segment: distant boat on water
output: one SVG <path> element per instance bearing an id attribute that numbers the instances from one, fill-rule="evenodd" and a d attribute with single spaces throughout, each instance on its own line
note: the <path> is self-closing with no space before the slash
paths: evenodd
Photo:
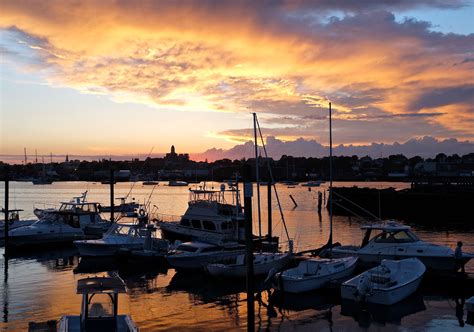
<path id="1" fill-rule="evenodd" d="M 188 186 L 188 183 L 184 181 L 179 181 L 171 180 L 173 181 L 169 181 L 168 186 Z"/>

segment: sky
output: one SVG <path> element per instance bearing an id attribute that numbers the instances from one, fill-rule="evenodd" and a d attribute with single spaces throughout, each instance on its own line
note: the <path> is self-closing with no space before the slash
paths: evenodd
<path id="1" fill-rule="evenodd" d="M 307 142 L 328 145 L 328 101 L 333 105 L 333 133 L 335 145 L 364 146 L 410 142 L 429 137 L 426 142 L 461 142 L 464 150 L 474 141 L 474 2 L 461 0 L 362 0 L 358 1 L 320 0 L 231 1 L 227 0 L 190 1 L 43 1 L 3 0 L 0 4 L 0 156 L 22 155 L 25 147 L 30 155 L 37 149 L 39 155 L 146 155 L 150 151 L 165 153 L 173 143 L 178 151 L 206 157 L 204 151 L 227 150 L 251 140 L 252 112 L 257 112 L 264 135 L 278 141 L 296 144 L 295 150 L 311 156 L 313 146 Z"/>

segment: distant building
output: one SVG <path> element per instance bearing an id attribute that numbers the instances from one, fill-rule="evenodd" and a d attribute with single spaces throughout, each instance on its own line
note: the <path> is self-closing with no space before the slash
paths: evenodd
<path id="1" fill-rule="evenodd" d="M 167 164 L 174 163 L 179 163 L 188 162 L 189 160 L 189 154 L 178 154 L 176 153 L 174 145 L 172 145 L 171 148 L 170 152 L 165 155 L 164 159 Z"/>

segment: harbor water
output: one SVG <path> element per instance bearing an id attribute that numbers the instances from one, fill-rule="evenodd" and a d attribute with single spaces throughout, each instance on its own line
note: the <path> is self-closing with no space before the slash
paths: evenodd
<path id="1" fill-rule="evenodd" d="M 77 280 L 89 276 L 118 274 L 125 282 L 129 292 L 119 298 L 119 312 L 130 314 L 142 331 L 173 330 L 244 330 L 247 326 L 245 281 L 218 282 L 200 273 L 178 273 L 164 266 L 122 266 L 109 259 L 81 259 L 74 247 L 51 251 L 36 250 L 12 256 L 7 262 L 1 254 L 0 300 L 2 308 L 1 331 L 27 331 L 28 322 L 58 319 L 65 314 L 79 314 L 81 297 L 75 293 Z M 262 289 L 256 296 L 256 327 L 261 330 L 306 331 L 443 331 L 474 331 L 474 326 L 465 323 L 466 315 L 464 300 L 474 295 L 474 289 L 451 291 L 448 284 L 422 286 L 421 290 L 401 303 L 388 307 L 380 306 L 361 309 L 341 302 L 336 291 L 315 292 L 296 296 L 278 296 Z M 320 216 L 317 212 L 318 192 L 327 191 L 327 183 L 310 189 L 296 185 L 293 189 L 279 183 L 277 187 L 290 237 L 294 240 L 296 251 L 320 247 L 327 242 L 329 231 L 329 215 L 324 207 Z M 109 185 L 89 182 L 58 182 L 51 185 L 34 185 L 22 182 L 11 182 L 10 187 L 10 209 L 23 209 L 22 218 L 32 217 L 33 207 L 49 207 L 71 199 L 87 190 L 87 201 L 109 205 Z M 139 203 L 150 201 L 156 212 L 166 215 L 181 215 L 186 211 L 189 194 L 188 187 L 169 187 L 163 182 L 155 188 L 136 183 L 130 195 Z M 474 252 L 474 230 L 472 226 L 458 230 L 447 227 L 432 229 L 411 224 L 419 238 L 430 242 L 455 248 L 457 241 L 464 241 L 464 252 Z M 360 244 L 362 237 L 359 219 L 342 216 L 333 216 L 334 240 L 343 244 Z M 275 198 L 273 198 L 273 234 L 279 236 L 283 248 L 288 244 Z M 261 187 L 262 234 L 267 234 L 266 187 Z M 408 187 L 407 183 L 380 183 L 370 182 L 362 185 L 377 188 L 394 187 L 400 189 Z M 115 197 L 127 196 L 131 188 L 132 183 L 116 183 Z M 259 233 L 257 211 L 254 207 L 254 235 Z M 466 272 L 474 274 L 474 260 L 466 264 Z M 4 201 L 4 184 L 0 183 L 0 206 Z M 206 187 L 220 189 L 219 183 L 208 183 Z M 334 186 L 350 186 L 356 184 L 345 182 Z M 299 206 L 294 207 L 290 194 Z M 254 202 L 256 203 L 256 187 L 254 187 Z"/>

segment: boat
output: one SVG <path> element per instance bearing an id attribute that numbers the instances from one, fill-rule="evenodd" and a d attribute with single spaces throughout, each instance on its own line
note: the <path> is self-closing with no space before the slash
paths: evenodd
<path id="1" fill-rule="evenodd" d="M 128 224 L 124 223 L 114 223 L 101 239 L 81 240 L 74 241 L 74 244 L 78 249 L 81 256 L 112 256 L 119 253 L 121 251 L 139 250 L 143 248 L 147 239 L 153 242 L 153 247 L 158 247 L 165 252 L 168 250 L 169 242 L 165 240 L 155 237 L 156 229 L 153 225 L 146 225 L 139 223 Z"/>
<path id="2" fill-rule="evenodd" d="M 156 186 L 154 185 L 159 185 L 159 182 L 157 181 L 144 181 L 143 180 L 142 185 L 146 186 L 147 185 L 151 185 Z"/>
<path id="3" fill-rule="evenodd" d="M 24 211 L 21 209 L 12 209 L 14 210 L 9 210 L 8 223 L 8 227 L 9 231 L 17 228 L 20 227 L 32 225 L 35 222 L 39 220 L 37 219 L 28 219 L 24 220 L 20 219 L 20 217 L 19 212 Z M 3 239 L 5 234 L 5 220 L 0 220 L 0 239 Z M 5 211 L 2 207 L 1 213 L 5 213 Z"/>
<path id="4" fill-rule="evenodd" d="M 113 278 L 109 277 L 92 277 L 78 280 L 76 293 L 82 295 L 81 311 L 80 315 L 70 315 L 62 316 L 57 327 L 57 321 L 49 321 L 45 323 L 29 322 L 29 331 L 57 331 L 61 332 L 76 331 L 105 331 L 128 332 L 137 332 L 140 330 L 133 321 L 130 315 L 118 315 L 118 295 L 127 292 L 126 287 L 123 281 L 117 277 Z"/>
<path id="5" fill-rule="evenodd" d="M 31 225 L 17 228 L 9 231 L 9 244 L 14 247 L 18 247 L 37 246 L 41 245 L 46 246 L 61 244 L 71 243 L 75 240 L 80 240 L 88 237 L 93 238 L 97 238 L 101 237 L 103 233 L 107 231 L 111 224 L 100 216 L 99 212 L 98 203 L 84 202 L 63 202 L 58 210 L 52 211 L 47 213 L 40 219 Z"/>
<path id="6" fill-rule="evenodd" d="M 171 180 L 173 181 L 169 181 L 168 186 L 188 186 L 188 183 L 184 181 L 177 181 Z"/>
<path id="7" fill-rule="evenodd" d="M 197 189 L 189 189 L 189 195 L 188 207 L 183 216 L 179 217 L 162 215 L 158 215 L 155 220 L 161 231 L 164 238 L 172 241 L 179 240 L 184 242 L 193 241 L 199 241 L 211 243 L 221 243 L 227 241 L 238 241 L 244 239 L 244 216 L 240 202 L 238 190 L 226 190 L 223 183 L 220 190 L 209 190 L 204 187 Z M 232 204 L 228 203 L 225 197 L 225 192 L 229 192 L 232 196 Z"/>
<path id="8" fill-rule="evenodd" d="M 318 187 L 324 182 L 320 181 L 308 181 L 308 182 L 301 184 L 301 186 L 306 187 Z"/>
<path id="9" fill-rule="evenodd" d="M 121 213 L 123 214 L 133 212 L 137 209 L 139 208 L 139 204 L 135 202 L 134 197 L 131 201 L 127 202 L 127 197 L 119 197 L 115 199 L 119 201 L 119 204 L 114 206 L 114 213 Z M 100 208 L 100 212 L 111 212 L 111 206 L 101 206 Z"/>
<path id="10" fill-rule="evenodd" d="M 34 207 L 33 213 L 35 214 L 38 219 L 39 219 L 43 218 L 46 214 L 51 212 L 58 211 L 58 208 L 56 207 L 44 208 L 40 208 Z M 80 202 L 85 203 L 87 199 L 87 195 L 88 191 L 83 192 L 80 196 L 76 196 L 71 199 L 71 202 Z M 99 204 L 99 212 L 101 208 Z"/>
<path id="11" fill-rule="evenodd" d="M 341 298 L 349 300 L 386 305 L 391 305 L 401 301 L 406 298 L 417 290 L 421 282 L 426 269 L 423 263 L 418 258 L 409 258 L 400 260 L 388 260 L 384 259 L 380 265 L 369 270 L 345 282 L 341 286 Z"/>
<path id="12" fill-rule="evenodd" d="M 374 265 L 378 264 L 384 259 L 391 259 L 418 258 L 429 270 L 438 271 L 455 271 L 459 267 L 456 263 L 453 250 L 448 247 L 429 243 L 421 240 L 412 232 L 410 226 L 405 225 L 392 221 L 388 221 L 384 223 L 360 226 L 365 232 L 363 240 L 360 246 L 349 245 L 336 247 L 332 248 L 332 257 L 358 256 L 360 261 L 364 265 Z M 463 260 L 465 264 L 474 257 L 474 254 L 463 253 Z M 322 255 L 327 255 L 327 250 Z"/>
<path id="13" fill-rule="evenodd" d="M 203 269 L 209 264 L 235 260 L 237 256 L 242 255 L 245 251 L 245 246 L 237 243 L 227 243 L 220 245 L 196 241 L 190 242 L 183 243 L 177 246 L 176 249 L 170 252 L 167 257 L 168 263 L 174 268 L 178 270 L 183 269 Z"/>
<path id="14" fill-rule="evenodd" d="M 292 293 L 301 293 L 319 289 L 325 287 L 329 282 L 342 279 L 351 276 L 357 265 L 357 257 L 344 257 L 346 258 L 334 259 L 327 259 L 311 258 L 300 262 L 297 267 L 277 273 L 274 278 L 274 285 L 277 290 Z"/>
<path id="15" fill-rule="evenodd" d="M 33 179 L 32 181 L 33 185 L 48 185 L 53 183 L 53 181 L 49 179 L 43 178 L 39 178 L 37 179 Z"/>
<path id="16" fill-rule="evenodd" d="M 292 256 L 291 252 L 286 253 L 255 253 L 253 256 L 253 263 L 254 275 L 267 275 L 278 272 L 288 265 Z M 207 265 L 206 270 L 211 276 L 221 278 L 241 278 L 246 277 L 246 270 L 245 253 L 237 256 L 234 260 L 225 263 L 211 264 Z"/>

